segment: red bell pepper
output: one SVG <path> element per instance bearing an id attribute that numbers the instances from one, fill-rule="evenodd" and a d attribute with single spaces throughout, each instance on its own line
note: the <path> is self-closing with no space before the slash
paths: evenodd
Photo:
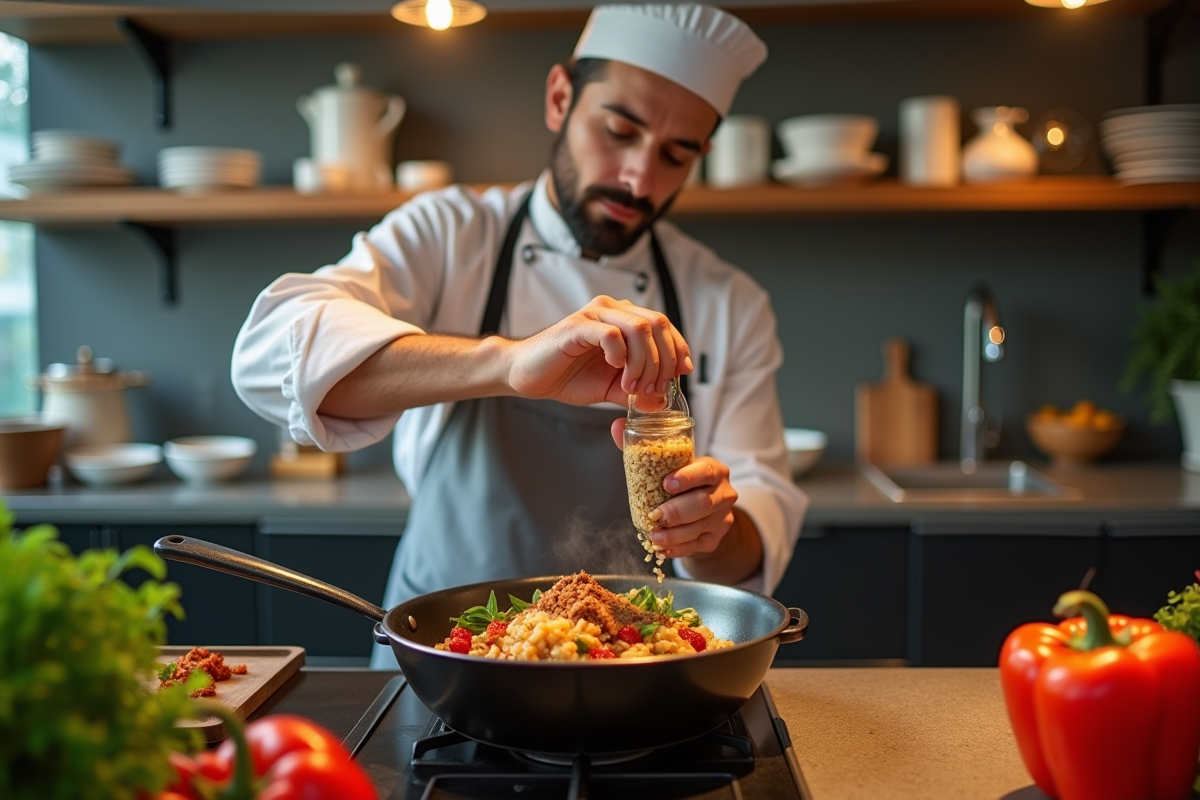
<path id="1" fill-rule="evenodd" d="M 1082 613 L 1082 618 L 1068 619 L 1060 624 L 1032 623 L 1017 627 L 1004 642 L 999 661 L 1001 683 L 1009 716 L 1023 762 L 1037 786 L 1048 796 L 1061 800 L 1182 800 L 1190 795 L 1200 751 L 1200 647 L 1185 634 L 1165 631 L 1154 621 L 1111 615 L 1101 599 L 1084 590 L 1065 593 L 1053 610 L 1058 617 Z"/>

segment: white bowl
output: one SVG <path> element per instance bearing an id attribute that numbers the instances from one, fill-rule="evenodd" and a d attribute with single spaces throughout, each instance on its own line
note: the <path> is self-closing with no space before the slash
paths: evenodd
<path id="1" fill-rule="evenodd" d="M 874 144 L 879 128 L 878 120 L 870 116 L 846 114 L 819 114 L 789 118 L 778 123 L 776 130 L 785 152 L 789 158 L 826 157 L 840 153 L 856 154 L 869 151 Z"/>
<path id="2" fill-rule="evenodd" d="M 257 449 L 256 440 L 235 436 L 194 436 L 174 439 L 164 443 L 163 450 L 169 468 L 184 481 L 191 484 L 204 485 L 231 480 L 244 472 L 249 465 Z"/>
<path id="3" fill-rule="evenodd" d="M 74 448 L 66 452 L 64 459 L 70 473 L 83 483 L 92 486 L 106 486 L 136 482 L 150 475 L 162 460 L 162 450 L 158 445 L 139 443 L 121 443 L 86 446 Z"/>
<path id="4" fill-rule="evenodd" d="M 790 469 L 793 477 L 801 476 L 809 470 L 818 462 L 828 443 L 828 438 L 826 434 L 817 430 L 797 428 L 785 428 L 785 440 L 788 451 Z"/>

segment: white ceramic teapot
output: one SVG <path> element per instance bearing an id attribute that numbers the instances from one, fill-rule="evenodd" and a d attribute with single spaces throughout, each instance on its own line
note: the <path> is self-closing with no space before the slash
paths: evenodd
<path id="1" fill-rule="evenodd" d="M 972 113 L 972 118 L 979 128 L 978 132 L 966 145 L 963 151 L 962 175 L 967 182 L 987 182 L 1022 178 L 1034 175 L 1038 167 L 1038 158 L 1033 145 L 1016 131 L 1015 126 L 1028 120 L 1028 113 L 1024 108 L 1000 106 L 976 108 Z"/>
<path id="2" fill-rule="evenodd" d="M 297 109 L 310 126 L 312 158 L 317 165 L 328 165 L 342 168 L 346 171 L 348 188 L 352 190 L 375 190 L 388 188 L 393 185 L 392 168 L 392 137 L 406 111 L 405 101 L 399 96 L 388 96 L 361 85 L 362 71 L 360 64 L 340 63 L 334 69 L 337 84 L 319 88 L 297 100 Z"/>

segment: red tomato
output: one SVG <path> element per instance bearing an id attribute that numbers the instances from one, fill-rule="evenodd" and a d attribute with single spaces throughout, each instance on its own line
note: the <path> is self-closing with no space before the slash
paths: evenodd
<path id="1" fill-rule="evenodd" d="M 268 786 L 259 794 L 259 800 L 377 800 L 375 789 L 363 770 L 358 764 L 328 751 L 298 751 L 285 755 L 276 762 L 267 775 Z"/>
<path id="2" fill-rule="evenodd" d="M 201 752 L 195 756 L 195 760 L 199 775 L 216 783 L 223 783 L 231 777 L 231 764 L 226 762 L 216 751 L 206 751 Z"/>
<path id="3" fill-rule="evenodd" d="M 172 751 L 169 755 L 169 760 L 176 773 L 175 779 L 157 796 L 158 800 L 173 800 L 180 797 L 190 800 L 200 800 L 194 789 L 192 783 L 195 777 L 200 773 L 197 762 L 189 756 Z"/>
<path id="4" fill-rule="evenodd" d="M 298 751 L 328 752 L 338 760 L 349 762 L 350 754 L 332 733 L 308 719 L 299 716 L 286 714 L 274 714 L 249 723 L 244 730 L 251 753 L 255 776 L 262 776 L 279 760 L 286 755 Z M 232 772 L 236 761 L 236 747 L 232 738 L 227 738 L 217 750 L 216 756 L 228 775 Z"/>

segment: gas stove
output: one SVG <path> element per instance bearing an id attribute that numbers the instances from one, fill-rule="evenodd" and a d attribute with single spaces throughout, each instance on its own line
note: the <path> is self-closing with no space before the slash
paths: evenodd
<path id="1" fill-rule="evenodd" d="M 471 740 L 446 727 L 410 690 L 402 677 L 395 677 L 385 686 L 344 742 L 377 786 L 381 800 L 494 800 L 511 797 L 521 800 L 625 800 L 744 799 L 812 800 L 795 757 L 785 722 L 779 718 L 767 687 L 763 684 L 737 714 L 716 730 L 686 742 L 616 758 L 550 757 L 505 749 Z M 630 720 L 631 725 L 653 725 L 654 710 L 648 708 L 646 718 Z"/>

